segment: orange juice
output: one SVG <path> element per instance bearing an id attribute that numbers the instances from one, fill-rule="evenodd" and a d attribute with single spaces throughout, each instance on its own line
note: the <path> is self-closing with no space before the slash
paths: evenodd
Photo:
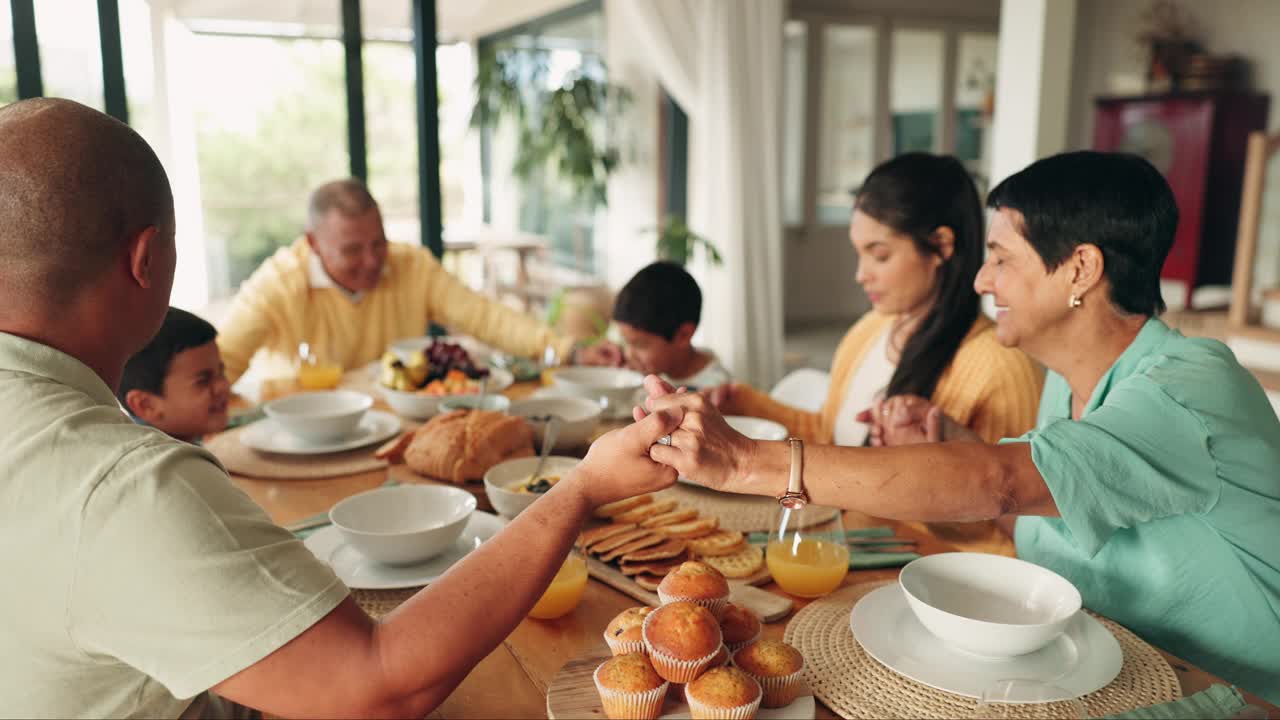
<path id="1" fill-rule="evenodd" d="M 538 619 L 552 619 L 561 617 L 575 609 L 584 593 L 588 578 L 586 563 L 582 557 L 571 554 L 566 560 L 543 595 L 529 612 L 529 616 Z"/>
<path id="2" fill-rule="evenodd" d="M 839 586 L 848 571 L 849 551 L 845 545 L 824 540 L 802 539 L 797 543 L 792 537 L 783 541 L 771 540 L 766 548 L 766 561 L 773 578 L 784 591 L 800 597 L 817 597 L 827 594 Z"/>
<path id="3" fill-rule="evenodd" d="M 301 387 L 308 390 L 324 390 L 336 388 L 341 381 L 343 370 L 341 366 L 334 364 L 317 363 L 317 364 L 304 363 L 299 366 L 298 373 L 298 382 Z"/>

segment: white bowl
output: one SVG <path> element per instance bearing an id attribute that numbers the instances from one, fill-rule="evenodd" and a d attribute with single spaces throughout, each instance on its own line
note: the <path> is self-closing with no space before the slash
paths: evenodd
<path id="1" fill-rule="evenodd" d="M 555 415 L 561 419 L 560 428 L 552 451 L 581 448 L 589 444 L 599 424 L 603 412 L 599 403 L 593 400 L 579 397 L 543 397 L 524 400 L 512 403 L 509 410 L 510 415 L 528 417 Z M 531 422 L 539 449 L 545 439 L 546 423 Z"/>
<path id="2" fill-rule="evenodd" d="M 399 415 L 413 419 L 426 420 L 440 413 L 440 404 L 444 401 L 453 398 L 473 397 L 468 395 L 454 395 L 438 396 L 395 390 L 378 383 L 378 387 L 389 406 Z M 510 372 L 498 369 L 491 369 L 486 391 L 491 397 L 507 389 L 515 382 Z"/>
<path id="3" fill-rule="evenodd" d="M 352 434 L 365 414 L 373 406 L 373 399 L 366 394 L 345 390 L 302 393 L 269 402 L 263 406 L 265 414 L 286 431 L 304 441 L 316 443 L 334 442 Z"/>
<path id="4" fill-rule="evenodd" d="M 908 564 L 901 572 L 899 581 L 912 611 L 926 628 L 949 645 L 976 655 L 991 657 L 1011 657 L 1039 650 L 1061 634 L 1082 605 L 1081 595 L 1076 587 L 1060 575 L 1032 563 L 1003 556 L 979 553 L 943 553 L 920 558 Z"/>
<path id="5" fill-rule="evenodd" d="M 429 559 L 449 548 L 461 534 L 477 504 L 476 496 L 459 488 L 431 485 L 403 485 L 378 488 L 349 497 L 336 504 L 328 513 L 332 524 L 341 532 L 347 543 L 372 560 L 389 565 L 412 565 Z"/>
<path id="6" fill-rule="evenodd" d="M 529 457 L 505 461 L 491 468 L 484 476 L 485 491 L 495 510 L 504 517 L 513 518 L 539 498 L 542 494 L 520 493 L 510 489 L 511 485 L 528 479 L 537 465 L 538 457 Z M 562 479 L 581 462 L 577 458 L 558 456 L 549 456 L 541 474 L 558 476 Z"/>
<path id="7" fill-rule="evenodd" d="M 766 419 L 744 416 L 725 416 L 726 423 L 732 428 L 743 435 L 755 440 L 772 441 L 786 440 L 789 434 L 787 428 L 780 424 Z"/>
<path id="8" fill-rule="evenodd" d="M 487 394 L 482 398 L 478 395 L 466 395 L 450 396 L 443 399 L 439 405 L 440 413 L 449 412 L 460 409 L 467 409 L 472 410 L 477 409 L 492 412 L 506 413 L 511 404 L 510 399 L 503 395 Z"/>
<path id="9" fill-rule="evenodd" d="M 614 410 L 634 404 L 636 396 L 642 387 L 644 376 L 634 371 L 620 368 L 592 367 L 569 367 L 558 369 L 552 373 L 553 386 L 563 394 L 595 400 L 608 409 Z"/>

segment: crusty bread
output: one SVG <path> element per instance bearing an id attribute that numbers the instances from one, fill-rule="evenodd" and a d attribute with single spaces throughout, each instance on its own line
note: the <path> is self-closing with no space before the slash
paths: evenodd
<path id="1" fill-rule="evenodd" d="M 533 431 L 523 418 L 485 411 L 457 410 L 434 418 L 418 430 L 404 453 L 406 464 L 418 474 L 459 484 L 480 479 L 490 468 L 505 460 L 533 455 Z"/>

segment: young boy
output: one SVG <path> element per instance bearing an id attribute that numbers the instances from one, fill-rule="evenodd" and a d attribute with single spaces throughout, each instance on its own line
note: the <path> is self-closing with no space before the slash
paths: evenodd
<path id="1" fill-rule="evenodd" d="M 117 396 L 119 400 L 135 419 L 155 427 L 179 440 L 196 443 L 202 436 L 225 429 L 227 425 L 230 388 L 215 340 L 217 331 L 210 323 L 192 314 L 176 308 L 169 308 L 160 330 L 150 343 L 127 362 Z"/>
<path id="2" fill-rule="evenodd" d="M 713 353 L 692 346 L 692 338 L 699 324 L 702 301 L 701 291 L 692 276 L 680 265 L 669 262 L 656 262 L 639 271 L 622 289 L 615 300 L 613 318 L 624 340 L 627 365 L 638 372 L 659 374 L 677 387 L 684 386 L 691 390 L 708 389 L 729 381 L 731 374 L 719 364 Z"/>

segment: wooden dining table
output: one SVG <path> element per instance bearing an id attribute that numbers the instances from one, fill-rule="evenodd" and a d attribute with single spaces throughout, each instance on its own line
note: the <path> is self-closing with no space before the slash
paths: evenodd
<path id="1" fill-rule="evenodd" d="M 430 717 L 437 718 L 543 718 L 547 717 L 546 692 L 560 668 L 574 657 L 603 645 L 602 632 L 609 621 L 621 611 L 638 604 L 633 598 L 592 579 L 575 611 L 557 620 L 525 619 L 502 643 L 483 659 Z M 388 479 L 387 469 L 317 480 L 262 480 L 232 474 L 232 481 L 263 507 L 276 523 L 286 525 L 325 511 L 345 497 L 383 485 Z M 916 539 L 921 555 L 955 550 L 950 545 L 905 523 L 872 517 L 852 511 L 843 514 L 846 528 L 889 526 L 896 536 Z M 1177 676 L 1184 696 L 1199 692 L 1216 683 L 1231 684 L 1160 649 Z M 850 571 L 842 583 L 849 585 L 897 579 L 898 568 Z M 537 383 L 518 383 L 504 392 L 514 400 L 524 398 L 537 389 Z M 793 612 L 781 621 L 765 625 L 764 637 L 781 639 Z M 1280 719 L 1280 708 L 1242 690 L 1247 702 L 1265 708 L 1270 717 Z M 285 394 L 294 390 L 288 383 L 264 389 L 268 396 Z M 817 718 L 838 717 L 819 702 Z M 772 582 L 762 588 L 781 595 L 787 594 Z M 794 597 L 795 611 L 810 601 Z M 621 423 L 605 423 L 603 431 Z"/>

